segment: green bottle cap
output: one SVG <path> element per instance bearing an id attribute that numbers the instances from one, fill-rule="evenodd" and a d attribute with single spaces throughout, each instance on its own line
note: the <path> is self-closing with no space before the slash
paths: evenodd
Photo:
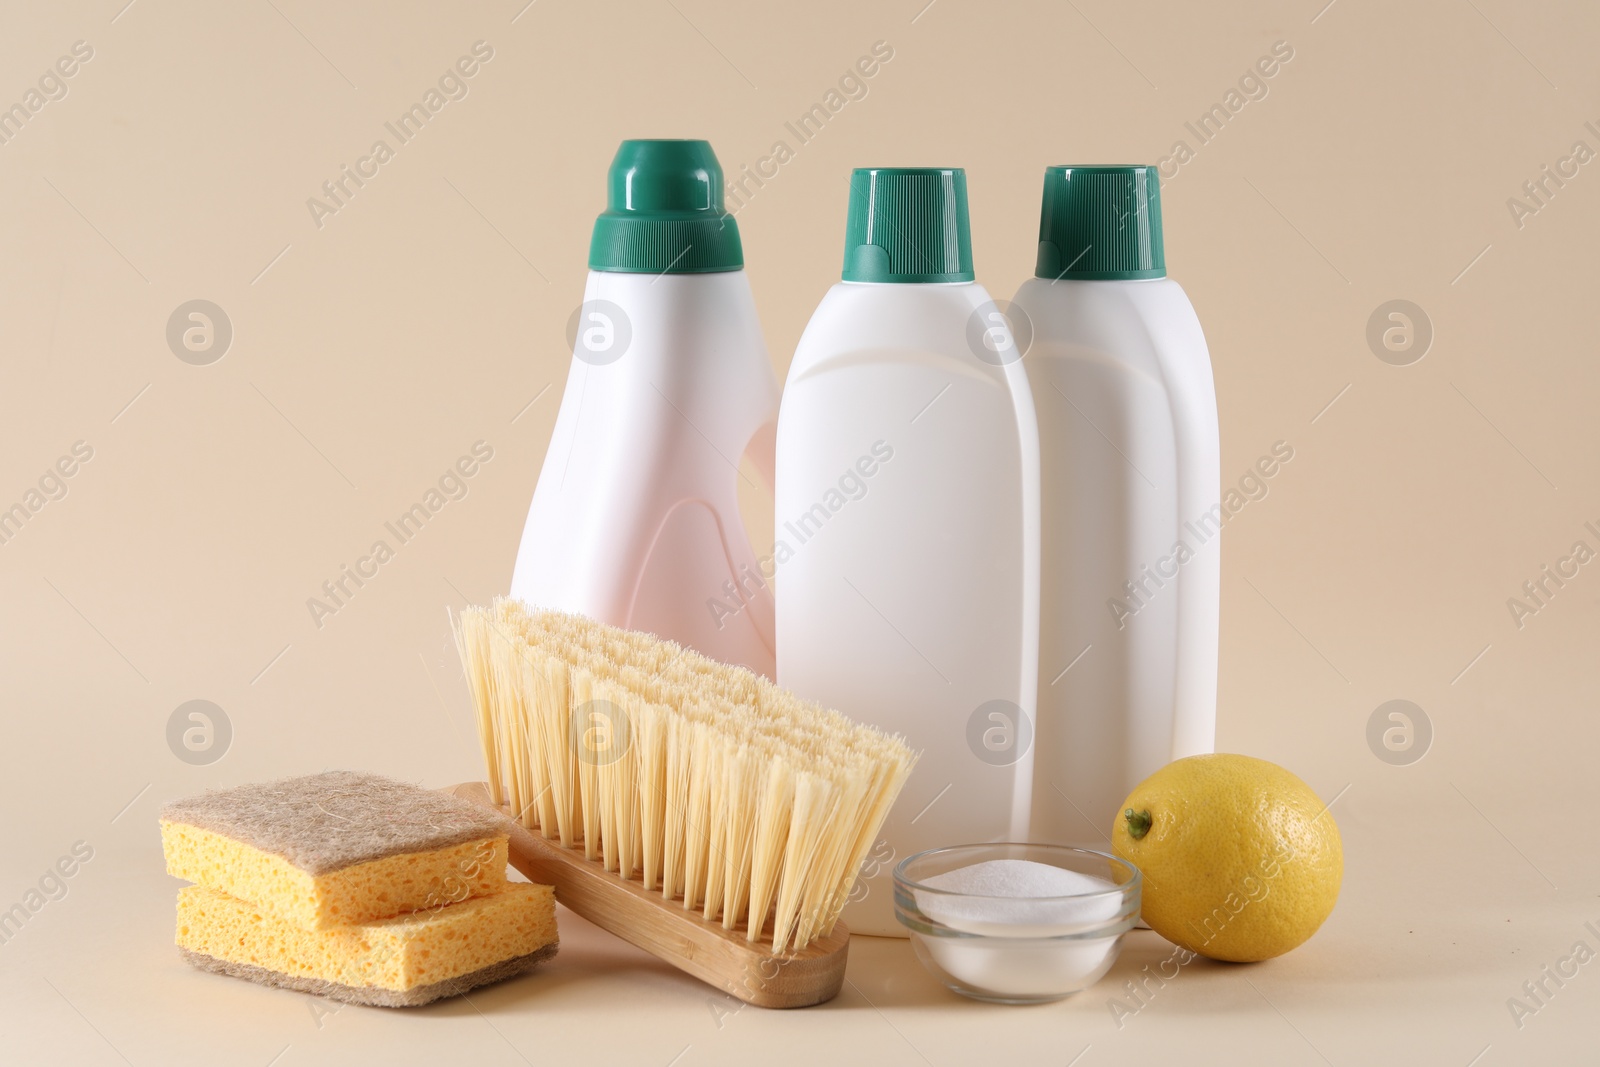
<path id="1" fill-rule="evenodd" d="M 1162 230 L 1158 172 L 1154 166 L 1049 166 L 1045 175 L 1036 276 L 1049 279 L 1116 280 L 1166 277 Z"/>
<path id="2" fill-rule="evenodd" d="M 965 172 L 959 168 L 858 168 L 852 173 L 849 199 L 843 281 L 861 282 L 930 283 L 974 281 Z"/>
<path id="3" fill-rule="evenodd" d="M 623 140 L 609 170 L 607 210 L 597 218 L 590 246 L 589 267 L 598 271 L 653 273 L 700 273 L 737 270 L 743 267 L 742 247 L 736 222 L 724 209 L 723 172 L 707 140 Z"/>

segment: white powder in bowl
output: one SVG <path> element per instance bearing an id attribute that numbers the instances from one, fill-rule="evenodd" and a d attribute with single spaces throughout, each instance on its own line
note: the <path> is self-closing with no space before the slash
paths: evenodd
<path id="1" fill-rule="evenodd" d="M 1124 905 L 1117 885 L 1109 880 L 1031 860 L 999 859 L 974 864 L 923 879 L 922 887 L 943 892 L 914 891 L 918 907 L 927 917 L 954 929 L 991 936 L 1046 937 L 1070 933 L 1114 921 Z"/>

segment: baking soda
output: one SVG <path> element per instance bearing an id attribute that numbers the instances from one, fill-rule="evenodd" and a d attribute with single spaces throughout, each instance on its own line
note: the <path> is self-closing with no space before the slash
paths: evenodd
<path id="1" fill-rule="evenodd" d="M 943 893 L 916 892 L 918 906 L 926 916 L 954 929 L 994 936 L 1049 936 L 1071 932 L 1085 925 L 1105 923 L 1115 918 L 1124 905 L 1118 887 L 1109 880 L 1031 860 L 999 859 L 970 865 L 924 879 L 921 886 Z"/>
<path id="2" fill-rule="evenodd" d="M 1108 880 L 1043 863 L 1016 859 L 984 861 L 924 879 L 914 892 L 922 914 L 956 933 L 913 934 L 919 956 L 963 992 L 980 998 L 1022 1003 L 1052 999 L 1086 988 L 1103 976 L 1113 963 L 1125 923 L 1119 922 L 1127 905 L 1120 887 Z"/>

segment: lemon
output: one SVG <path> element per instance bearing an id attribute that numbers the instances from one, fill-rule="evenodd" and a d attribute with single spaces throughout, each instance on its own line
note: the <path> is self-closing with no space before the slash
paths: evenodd
<path id="1" fill-rule="evenodd" d="M 1270 762 L 1242 755 L 1218 754 L 1180 758 L 1149 777 L 1130 793 L 1111 834 L 1114 852 L 1143 871 L 1142 917 L 1154 931 L 1183 948 L 1215 960 L 1250 962 L 1276 957 L 1302 944 L 1320 927 L 1335 905 L 1342 877 L 1342 846 L 1333 817 L 1311 789 L 1290 772 Z"/>

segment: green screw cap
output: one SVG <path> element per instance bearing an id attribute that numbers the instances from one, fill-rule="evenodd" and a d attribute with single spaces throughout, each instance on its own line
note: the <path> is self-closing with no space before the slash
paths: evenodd
<path id="1" fill-rule="evenodd" d="M 852 174 L 848 209 L 845 258 L 842 275 L 843 281 L 909 283 L 969 282 L 974 280 L 972 261 L 966 178 L 961 168 L 857 168 Z"/>
<path id="2" fill-rule="evenodd" d="M 723 172 L 709 143 L 703 140 L 624 140 L 608 171 L 608 209 L 597 218 L 590 246 L 589 265 L 592 270 L 646 273 L 701 273 L 737 270 L 743 267 L 742 245 L 735 219 L 724 211 Z"/>
<path id="3" fill-rule="evenodd" d="M 1045 175 L 1036 276 L 1049 279 L 1110 280 L 1162 278 L 1166 276 L 1162 230 L 1158 172 L 1154 166 L 1049 166 Z"/>

